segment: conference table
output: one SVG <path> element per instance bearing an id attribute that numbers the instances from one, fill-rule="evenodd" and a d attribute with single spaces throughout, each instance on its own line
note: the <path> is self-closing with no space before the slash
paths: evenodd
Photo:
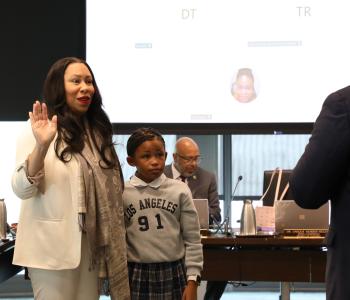
<path id="1" fill-rule="evenodd" d="M 326 250 L 324 241 L 324 237 L 289 237 L 264 235 L 254 236 L 228 236 L 224 234 L 211 234 L 207 232 L 201 238 L 203 246 L 204 264 L 202 275 L 203 280 L 218 281 L 233 281 L 237 282 L 250 281 L 276 281 L 281 283 L 281 291 L 280 299 L 286 300 L 290 300 L 290 282 L 325 282 L 326 256 Z"/>
<path id="2" fill-rule="evenodd" d="M 218 281 L 233 281 L 237 282 L 252 281 L 272 281 L 281 282 L 281 291 L 280 300 L 290 300 L 290 282 L 325 282 L 326 254 L 327 253 L 323 237 L 290 237 L 261 235 L 257 236 L 230 236 L 223 234 L 212 234 L 206 232 L 200 237 L 203 245 L 204 265 L 202 276 L 203 280 Z M 12 260 L 15 241 L 10 240 L 5 242 L 0 242 L 0 283 L 15 275 L 23 269 L 20 266 L 12 265 Z"/>

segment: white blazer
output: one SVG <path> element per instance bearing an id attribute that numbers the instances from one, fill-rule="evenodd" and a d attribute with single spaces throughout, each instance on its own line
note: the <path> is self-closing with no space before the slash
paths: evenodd
<path id="1" fill-rule="evenodd" d="M 57 158 L 54 148 L 54 141 L 50 144 L 44 163 L 45 176 L 44 181 L 44 191 L 40 192 L 38 187 L 28 181 L 24 168 L 24 162 L 32 151 L 36 142 L 32 132 L 30 122 L 27 122 L 25 130 L 18 140 L 17 144 L 16 161 L 17 166 L 12 178 L 12 187 L 15 194 L 22 200 L 14 254 L 13 264 L 36 268 L 55 270 L 76 268 L 80 264 L 81 246 L 81 233 L 78 222 L 78 214 L 77 207 L 78 199 L 81 195 L 79 176 L 79 163 L 73 156 L 70 162 L 64 163 Z"/>

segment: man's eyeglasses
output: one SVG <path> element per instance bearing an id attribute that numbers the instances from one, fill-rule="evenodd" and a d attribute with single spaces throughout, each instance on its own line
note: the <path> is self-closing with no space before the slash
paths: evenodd
<path id="1" fill-rule="evenodd" d="M 196 162 L 198 164 L 200 164 L 201 160 L 201 157 L 199 156 L 191 157 L 183 156 L 177 153 L 176 155 L 178 156 L 182 159 L 187 163 Z"/>

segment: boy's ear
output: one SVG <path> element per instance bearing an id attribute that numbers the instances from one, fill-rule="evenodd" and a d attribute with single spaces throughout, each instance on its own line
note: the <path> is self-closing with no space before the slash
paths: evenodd
<path id="1" fill-rule="evenodd" d="M 128 158 L 126 158 L 129 165 L 131 166 L 135 166 L 135 162 L 133 157 L 129 156 L 126 157 Z"/>

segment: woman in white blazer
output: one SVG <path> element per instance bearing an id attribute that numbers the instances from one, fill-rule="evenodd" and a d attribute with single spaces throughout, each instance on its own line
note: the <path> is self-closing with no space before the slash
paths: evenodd
<path id="1" fill-rule="evenodd" d="M 127 271 L 125 233 L 121 195 L 123 187 L 122 173 L 112 140 L 112 125 L 102 107 L 102 100 L 91 69 L 85 61 L 70 56 L 59 60 L 53 64 L 45 80 L 43 91 L 43 104 L 36 100 L 29 115 L 30 119 L 18 140 L 17 149 L 17 165 L 12 178 L 13 191 L 22 200 L 13 264 L 28 267 L 34 293 L 35 299 L 72 299 L 98 299 L 101 292 L 110 293 L 113 299 L 129 299 L 128 275 Z"/>

